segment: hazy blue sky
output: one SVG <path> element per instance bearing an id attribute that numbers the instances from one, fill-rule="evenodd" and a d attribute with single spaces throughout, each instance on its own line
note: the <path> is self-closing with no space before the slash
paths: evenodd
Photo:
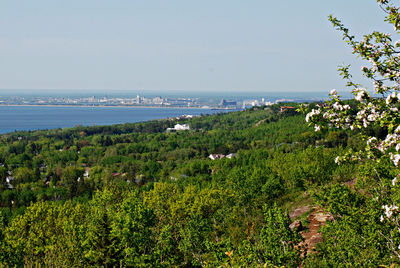
<path id="1" fill-rule="evenodd" d="M 343 88 L 344 83 L 337 75 L 337 64 L 357 62 L 339 35 L 328 22 L 327 17 L 331 12 L 337 16 L 358 35 L 374 30 L 386 30 L 391 28 L 383 22 L 383 16 L 375 0 L 304 0 L 275 1 L 263 0 L 204 0 L 200 1 L 182 0 L 72 0 L 65 1 L 46 0 L 2 0 L 0 4 L 0 92 L 6 89 L 105 89 L 141 91 L 152 90 L 223 91 L 327 91 L 333 88 Z M 360 64 L 355 64 L 355 73 L 359 73 Z"/>

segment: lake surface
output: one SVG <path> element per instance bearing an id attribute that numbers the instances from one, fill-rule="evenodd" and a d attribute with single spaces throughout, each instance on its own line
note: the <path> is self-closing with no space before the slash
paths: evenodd
<path id="1" fill-rule="evenodd" d="M 147 121 L 155 119 L 160 119 L 185 115 L 191 115 L 212 114 L 221 112 L 221 110 L 202 109 L 190 108 L 146 108 L 124 107 L 68 107 L 22 106 L 0 106 L 0 134 L 12 132 L 16 130 L 32 130 L 71 127 L 78 125 L 90 126 L 97 125 L 106 125 Z"/>

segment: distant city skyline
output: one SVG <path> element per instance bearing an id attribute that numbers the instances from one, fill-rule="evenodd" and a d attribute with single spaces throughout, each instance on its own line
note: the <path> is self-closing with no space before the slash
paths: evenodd
<path id="1" fill-rule="evenodd" d="M 360 39 L 362 34 L 376 30 L 390 32 L 392 28 L 383 22 L 383 15 L 375 0 L 301 1 L 246 1 L 232 0 L 210 1 L 159 0 L 139 1 L 73 0 L 64 2 L 47 0 L 27 1 L 7 1 L 0 3 L 0 94 L 15 91 L 20 91 L 35 94 L 41 91 L 62 93 L 66 90 L 79 93 L 102 92 L 110 94 L 117 92 L 130 92 L 147 93 L 156 91 L 169 92 L 283 92 L 326 92 L 333 88 L 343 91 L 345 83 L 337 74 L 337 66 L 342 63 L 351 64 L 355 80 L 365 82 L 360 76 L 360 68 L 363 64 L 354 56 L 328 21 L 327 16 L 331 13 L 339 18 Z"/>

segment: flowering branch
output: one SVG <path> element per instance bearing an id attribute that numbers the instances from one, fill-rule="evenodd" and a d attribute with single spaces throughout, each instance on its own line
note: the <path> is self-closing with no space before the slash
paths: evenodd
<path id="1" fill-rule="evenodd" d="M 377 161 L 384 159 L 389 159 L 395 168 L 399 168 L 400 164 L 400 115 L 399 111 L 400 105 L 400 40 L 394 42 L 391 35 L 375 31 L 365 35 L 359 42 L 338 19 L 330 15 L 329 19 L 335 28 L 341 32 L 343 39 L 353 50 L 353 54 L 369 62 L 369 66 L 364 66 L 360 69 L 364 76 L 373 82 L 373 95 L 359 84 L 352 81 L 352 76 L 349 71 L 349 66 L 342 65 L 338 69 L 341 77 L 347 81 L 347 86 L 352 88 L 354 99 L 351 105 L 342 100 L 335 89 L 329 92 L 329 99 L 307 113 L 306 120 L 317 132 L 325 128 L 338 128 L 369 133 L 365 131 L 373 126 L 378 126 L 385 130 L 386 136 L 380 137 L 365 135 L 365 148 L 358 152 L 349 151 L 346 155 L 336 157 L 335 162 L 339 164 L 344 161 L 353 160 L 371 159 Z M 394 233 L 400 233 L 399 219 L 400 215 L 400 208 L 395 204 L 383 204 L 381 221 L 391 223 L 394 228 L 390 233 L 390 237 L 387 237 L 388 244 L 395 255 L 400 259 L 400 247 L 395 247 Z M 395 6 L 392 0 L 377 0 L 380 7 L 386 14 L 385 21 L 393 25 L 395 33 L 400 34 L 400 7 Z M 392 180 L 392 186 L 396 188 L 400 174 Z"/>

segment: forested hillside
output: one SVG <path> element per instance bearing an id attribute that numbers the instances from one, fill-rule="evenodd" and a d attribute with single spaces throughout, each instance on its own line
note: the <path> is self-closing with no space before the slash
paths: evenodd
<path id="1" fill-rule="evenodd" d="M 391 231 L 380 221 L 381 211 L 370 192 L 385 189 L 397 173 L 388 163 L 369 161 L 336 165 L 335 157 L 348 149 L 358 150 L 363 140 L 361 133 L 348 130 L 331 130 L 317 133 L 305 123 L 304 116 L 292 110 L 280 112 L 278 105 L 268 107 L 256 107 L 250 110 L 186 119 L 173 119 L 100 127 L 77 127 L 70 129 L 13 133 L 0 136 L 0 177 L 1 181 L 0 240 L 0 263 L 4 266 L 40 265 L 66 267 L 99 266 L 195 267 L 200 266 L 216 267 L 299 266 L 326 266 L 389 265 L 395 261 L 393 251 L 385 238 L 385 232 Z M 321 230 L 323 237 L 314 250 L 302 241 L 310 220 L 309 214 L 316 208 L 324 210 L 331 218 Z M 189 125 L 191 130 L 172 132 L 165 131 L 177 123 Z M 288 213 L 303 207 L 310 207 L 306 211 L 290 218 Z M 372 126 L 369 131 L 378 135 L 385 130 Z M 300 226 L 289 228 L 289 224 L 299 219 Z"/>

